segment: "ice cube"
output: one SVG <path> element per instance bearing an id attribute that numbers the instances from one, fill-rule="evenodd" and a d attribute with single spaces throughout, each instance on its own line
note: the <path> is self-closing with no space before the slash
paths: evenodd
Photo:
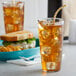
<path id="1" fill-rule="evenodd" d="M 51 54 L 51 47 L 45 46 L 46 47 L 42 47 L 41 52 L 42 50 L 42 54 L 48 55 Z"/>
<path id="2" fill-rule="evenodd" d="M 52 70 L 56 69 L 56 63 L 54 62 L 47 62 L 47 68 L 48 70 Z"/>
<path id="3" fill-rule="evenodd" d="M 12 16 L 12 10 L 9 8 L 4 8 L 4 14 L 7 16 Z"/>
<path id="4" fill-rule="evenodd" d="M 53 38 L 56 40 L 58 40 L 58 37 Z"/>
<path id="5" fill-rule="evenodd" d="M 19 11 L 17 10 L 13 10 L 13 14 L 19 14 Z"/>
<path id="6" fill-rule="evenodd" d="M 20 23 L 20 19 L 22 18 L 17 18 L 19 17 L 13 19 L 13 21 L 14 24 L 19 24 Z"/>
<path id="7" fill-rule="evenodd" d="M 14 24 L 19 24 L 20 22 L 21 21 L 15 20 L 14 19 Z"/>
<path id="8" fill-rule="evenodd" d="M 47 25 L 50 26 L 54 23 L 50 21 L 49 20 Z"/>
<path id="9" fill-rule="evenodd" d="M 59 33 L 60 35 L 62 31 L 61 30 L 59 27 L 55 27 L 54 29 L 53 27 L 52 33 L 55 37 L 58 36 L 59 36 Z"/>
<path id="10" fill-rule="evenodd" d="M 43 21 L 42 23 L 45 27 L 45 25 L 49 26 L 53 24 L 53 22 L 51 21 Z"/>
<path id="11" fill-rule="evenodd" d="M 23 8 L 23 4 L 21 4 L 17 5 L 20 7 L 21 10 Z"/>
<path id="12" fill-rule="evenodd" d="M 9 31 L 13 31 L 14 27 L 12 24 L 8 24 L 6 28 L 8 32 Z"/>
<path id="13" fill-rule="evenodd" d="M 59 39 L 56 37 L 51 39 L 50 38 L 49 42 L 51 46 L 55 46 L 59 43 Z"/>
<path id="14" fill-rule="evenodd" d="M 42 36 L 45 40 L 48 36 L 49 38 L 50 33 L 45 30 L 43 31 L 42 32 Z"/>
<path id="15" fill-rule="evenodd" d="M 43 21 L 42 23 L 43 25 L 47 25 L 49 23 L 47 21 Z"/>
<path id="16" fill-rule="evenodd" d="M 22 9 L 24 5 L 25 4 L 21 2 L 17 2 L 17 6 L 21 8 Z"/>

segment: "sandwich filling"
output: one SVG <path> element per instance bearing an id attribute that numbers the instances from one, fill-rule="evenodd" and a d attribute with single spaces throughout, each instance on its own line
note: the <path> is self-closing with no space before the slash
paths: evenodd
<path id="1" fill-rule="evenodd" d="M 21 46 L 21 48 L 25 49 L 34 48 L 36 44 L 36 40 L 35 42 L 36 39 L 34 37 L 30 39 L 21 40 L 17 41 L 3 41 L 3 45 L 6 46 L 10 45 L 17 46 Z"/>

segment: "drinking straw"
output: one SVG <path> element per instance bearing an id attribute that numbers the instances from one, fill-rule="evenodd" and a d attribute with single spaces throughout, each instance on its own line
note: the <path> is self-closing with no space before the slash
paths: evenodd
<path id="1" fill-rule="evenodd" d="M 55 26 L 55 21 L 56 17 L 60 10 L 64 8 L 65 7 L 67 6 L 65 5 L 61 6 L 60 9 L 59 7 L 55 13 L 53 19 L 54 17 L 53 23 Z"/>
<path id="2" fill-rule="evenodd" d="M 67 6 L 65 5 L 64 5 L 59 8 L 57 10 L 54 15 L 53 20 L 53 25 L 55 25 L 55 21 L 56 17 L 60 10 L 64 8 L 65 7 Z M 42 26 L 44 25 L 41 25 L 41 23 L 38 19 L 39 24 Z"/>

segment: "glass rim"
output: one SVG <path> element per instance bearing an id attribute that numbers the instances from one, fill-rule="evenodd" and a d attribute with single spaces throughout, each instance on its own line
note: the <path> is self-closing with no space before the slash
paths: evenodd
<path id="1" fill-rule="evenodd" d="M 37 19 L 40 21 L 47 20 L 48 19 L 52 20 L 55 19 L 52 17 L 48 18 L 43 18 Z M 60 21 L 64 21 L 62 18 L 55 18 L 56 19 L 54 20 L 58 19 Z"/>
<path id="2" fill-rule="evenodd" d="M 64 25 L 64 20 L 61 18 L 56 18 L 54 19 L 58 19 L 58 21 L 55 21 L 55 25 L 54 26 L 62 25 L 60 26 Z M 50 18 L 42 18 L 38 20 L 38 24 L 40 20 L 41 21 L 43 21 L 46 22 L 44 21 L 48 22 L 53 20 L 54 18 L 52 17 Z M 52 24 L 53 24 L 53 23 L 52 22 Z"/>
<path id="3" fill-rule="evenodd" d="M 5 1 L 3 2 L 2 3 L 2 4 L 6 4 L 10 3 L 11 5 L 12 1 Z M 23 2 L 21 3 L 25 4 L 25 1 L 14 1 L 17 2 Z"/>

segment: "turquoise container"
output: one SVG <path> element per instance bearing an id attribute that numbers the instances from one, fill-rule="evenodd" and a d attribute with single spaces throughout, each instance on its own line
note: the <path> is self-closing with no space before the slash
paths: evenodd
<path id="1" fill-rule="evenodd" d="M 36 39 L 36 47 L 31 49 L 29 49 L 18 51 L 6 52 L 0 52 L 0 61 L 4 61 L 9 60 L 19 59 L 21 55 L 22 58 L 23 57 L 27 57 L 27 58 L 32 56 L 39 55 L 40 55 L 40 50 L 39 43 L 39 39 Z M 2 45 L 2 40 L 0 40 L 0 45 Z"/>

